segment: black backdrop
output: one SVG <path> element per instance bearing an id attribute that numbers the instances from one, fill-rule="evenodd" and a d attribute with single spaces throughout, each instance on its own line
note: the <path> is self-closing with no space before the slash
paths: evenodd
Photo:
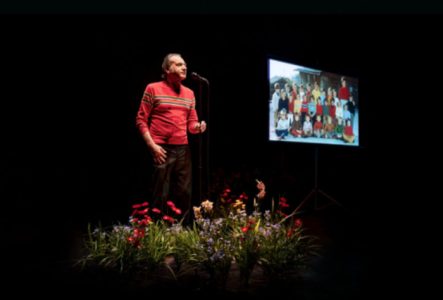
<path id="1" fill-rule="evenodd" d="M 2 52 L 5 65 L 4 114 L 7 141 L 5 158 L 7 180 L 19 185 L 28 182 L 29 188 L 23 189 L 26 195 L 12 193 L 16 198 L 12 203 L 22 203 L 21 198 L 46 198 L 45 204 L 32 200 L 30 204 L 41 213 L 65 211 L 65 217 L 86 220 L 95 216 L 119 219 L 127 214 L 129 204 L 146 196 L 146 183 L 149 179 L 149 156 L 135 128 L 135 115 L 146 83 L 159 79 L 161 62 L 165 53 L 180 52 L 188 63 L 190 72 L 195 71 L 207 77 L 211 83 L 209 100 L 203 97 L 199 105 L 206 106 L 209 101 L 210 116 L 203 116 L 210 124 L 209 169 L 214 172 L 221 167 L 227 170 L 248 170 L 268 181 L 280 174 L 289 174 L 297 181 L 296 188 L 307 193 L 313 184 L 314 148 L 307 145 L 267 143 L 268 110 L 267 55 L 295 61 L 300 64 L 359 77 L 361 82 L 362 147 L 358 149 L 333 146 L 319 147 L 319 174 L 321 183 L 346 196 L 349 188 L 358 190 L 362 187 L 372 145 L 369 122 L 377 108 L 371 94 L 380 76 L 387 76 L 380 58 L 382 54 L 367 55 L 378 50 L 382 41 L 367 38 L 369 29 L 362 27 L 373 18 L 362 16 L 304 16 L 300 15 L 228 16 L 168 15 L 126 16 L 47 16 L 5 17 L 2 26 L 10 28 Z M 346 191 L 333 178 L 348 179 Z M 198 86 L 188 78 L 186 83 L 198 93 Z M 289 188 L 279 187 L 279 192 L 289 192 Z"/>

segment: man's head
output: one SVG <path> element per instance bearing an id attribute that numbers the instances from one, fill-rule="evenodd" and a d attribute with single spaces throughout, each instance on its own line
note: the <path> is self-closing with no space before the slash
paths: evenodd
<path id="1" fill-rule="evenodd" d="M 163 76 L 164 78 L 174 82 L 179 81 L 186 79 L 187 73 L 187 67 L 185 62 L 179 53 L 171 53 L 167 55 L 166 55 L 163 61 L 162 66 Z"/>

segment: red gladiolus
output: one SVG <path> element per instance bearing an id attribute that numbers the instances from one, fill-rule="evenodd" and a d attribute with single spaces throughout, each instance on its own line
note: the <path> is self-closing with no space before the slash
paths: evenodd
<path id="1" fill-rule="evenodd" d="M 178 208 L 175 208 L 174 211 L 177 215 L 179 215 L 183 212 Z"/>
<path id="2" fill-rule="evenodd" d="M 139 220 L 138 225 L 142 226 L 146 226 L 148 224 L 148 220 L 146 219 L 144 219 L 140 221 Z"/>
<path id="3" fill-rule="evenodd" d="M 172 208 L 172 209 L 175 208 L 175 204 L 171 201 L 170 200 L 166 202 L 168 206 Z"/>
<path id="4" fill-rule="evenodd" d="M 157 208 L 153 208 L 152 211 L 154 213 L 160 214 L 162 212 Z"/>
<path id="5" fill-rule="evenodd" d="M 279 205 L 284 208 L 289 207 L 289 205 L 285 202 L 280 202 Z"/>
<path id="6" fill-rule="evenodd" d="M 174 223 L 174 219 L 172 217 L 165 215 L 164 217 L 163 215 L 163 220 L 168 221 L 172 223 Z"/>
<path id="7" fill-rule="evenodd" d="M 148 202 L 144 202 L 140 204 L 136 204 L 132 205 L 132 208 L 137 209 L 141 207 L 144 207 L 149 205 L 149 204 Z"/>
<path id="8" fill-rule="evenodd" d="M 144 210 L 140 210 L 137 212 L 138 214 L 143 215 L 147 214 L 147 213 L 149 209 L 150 208 L 145 208 Z"/>
<path id="9" fill-rule="evenodd" d="M 302 226 L 302 222 L 300 218 L 299 220 L 298 218 L 294 220 L 294 223 L 296 227 L 298 227 Z"/>
<path id="10" fill-rule="evenodd" d="M 145 236 L 145 231 L 142 229 L 134 229 L 133 236 L 135 238 L 141 238 Z"/>

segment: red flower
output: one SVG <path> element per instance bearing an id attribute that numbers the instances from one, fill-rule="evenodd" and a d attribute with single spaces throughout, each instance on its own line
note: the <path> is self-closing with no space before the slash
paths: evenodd
<path id="1" fill-rule="evenodd" d="M 143 229 L 136 229 L 138 228 L 134 229 L 133 233 L 133 237 L 136 239 L 137 239 L 141 238 L 145 236 L 145 230 Z"/>
<path id="2" fill-rule="evenodd" d="M 249 226 L 244 226 L 246 227 L 242 227 L 242 229 L 241 229 L 243 233 L 245 233 L 249 230 Z"/>
<path id="3" fill-rule="evenodd" d="M 154 213 L 159 214 L 162 212 L 157 208 L 153 208 L 152 211 Z"/>
<path id="4" fill-rule="evenodd" d="M 171 201 L 170 200 L 166 202 L 168 206 L 172 208 L 172 209 L 175 208 L 175 204 Z"/>
<path id="5" fill-rule="evenodd" d="M 294 220 L 294 223 L 296 227 L 298 227 L 302 226 L 302 222 L 301 219 L 298 218 Z"/>
<path id="6" fill-rule="evenodd" d="M 179 215 L 183 212 L 178 208 L 174 208 L 176 209 L 173 209 L 176 214 Z"/>
<path id="7" fill-rule="evenodd" d="M 132 205 L 132 208 L 135 210 L 132 212 L 132 216 L 136 214 L 137 213 L 137 209 L 141 207 L 145 207 L 149 205 L 149 203 L 145 201 L 145 202 Z"/>
<path id="8" fill-rule="evenodd" d="M 284 208 L 289 207 L 289 205 L 285 202 L 280 202 L 279 205 Z"/>
<path id="9" fill-rule="evenodd" d="M 163 220 L 168 221 L 172 223 L 174 223 L 175 220 L 171 217 L 166 215 L 164 217 L 163 215 Z"/>
<path id="10" fill-rule="evenodd" d="M 143 215 L 147 214 L 147 213 L 149 209 L 150 208 L 144 208 L 146 209 L 137 211 L 138 214 Z"/>
<path id="11" fill-rule="evenodd" d="M 132 205 L 132 208 L 137 209 L 141 207 L 145 207 L 149 205 L 149 204 L 148 202 L 144 202 L 140 204 L 136 204 Z"/>
<path id="12" fill-rule="evenodd" d="M 239 197 L 240 199 L 244 199 L 245 201 L 249 199 L 248 198 L 247 194 L 243 192 Z"/>
<path id="13" fill-rule="evenodd" d="M 149 220 L 147 219 L 142 219 L 144 220 L 140 220 L 138 223 L 138 225 L 143 226 L 145 226 L 149 224 Z"/>

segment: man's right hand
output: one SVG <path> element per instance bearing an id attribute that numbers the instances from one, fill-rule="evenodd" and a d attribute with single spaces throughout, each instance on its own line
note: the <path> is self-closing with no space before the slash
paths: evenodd
<path id="1" fill-rule="evenodd" d="M 155 164 L 162 164 L 166 162 L 167 154 L 166 150 L 165 150 L 160 146 L 156 144 L 155 144 L 151 147 L 151 151 L 153 158 Z"/>

